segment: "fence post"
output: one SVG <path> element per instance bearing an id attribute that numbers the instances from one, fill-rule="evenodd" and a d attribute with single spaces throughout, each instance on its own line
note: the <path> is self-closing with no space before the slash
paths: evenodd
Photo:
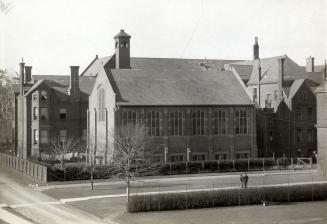
<path id="1" fill-rule="evenodd" d="M 185 206 L 187 210 L 188 207 L 188 203 L 187 190 L 187 183 L 185 186 L 185 204 L 186 202 Z"/>
<path id="2" fill-rule="evenodd" d="M 280 169 L 279 164 L 279 159 L 278 158 L 276 159 L 277 165 L 277 169 Z"/>
<path id="3" fill-rule="evenodd" d="M 291 156 L 291 169 L 293 170 L 294 169 L 293 164 L 293 158 Z"/>
<path id="4" fill-rule="evenodd" d="M 263 161 L 263 173 L 265 170 L 265 162 L 264 157 L 262 163 Z"/>
<path id="5" fill-rule="evenodd" d="M 218 170 L 218 174 L 220 172 L 220 168 L 219 159 L 217 160 Z"/>
<path id="6" fill-rule="evenodd" d="M 171 174 L 171 162 L 169 163 L 170 171 L 170 176 Z"/>
<path id="7" fill-rule="evenodd" d="M 161 203 L 160 190 L 160 184 L 158 187 L 158 195 L 159 199 L 158 204 L 159 202 L 158 208 L 160 212 L 161 209 Z"/>
<path id="8" fill-rule="evenodd" d="M 250 160 L 248 158 L 248 173 L 250 170 Z"/>
<path id="9" fill-rule="evenodd" d="M 202 173 L 204 173 L 204 161 L 202 161 Z"/>

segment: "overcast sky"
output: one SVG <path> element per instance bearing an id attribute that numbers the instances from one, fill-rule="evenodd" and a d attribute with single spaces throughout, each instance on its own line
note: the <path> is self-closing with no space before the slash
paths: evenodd
<path id="1" fill-rule="evenodd" d="M 322 64 L 326 56 L 326 0 L 196 0 L 23 0 L 4 0 L 12 3 L 13 9 L 6 15 L 1 15 L 0 28 L 0 66 L 11 71 L 18 71 L 18 64 L 23 56 L 27 65 L 33 65 L 33 74 L 69 75 L 69 65 L 80 65 L 82 71 L 97 54 L 101 57 L 113 54 L 114 50 L 113 36 L 122 28 L 132 36 L 131 43 L 131 56 L 138 57 L 200 58 L 217 59 L 252 59 L 252 47 L 255 35 L 259 37 L 260 51 L 260 57 L 267 57 L 286 54 L 302 66 L 305 62 L 305 57 L 314 56 L 317 64 Z"/>

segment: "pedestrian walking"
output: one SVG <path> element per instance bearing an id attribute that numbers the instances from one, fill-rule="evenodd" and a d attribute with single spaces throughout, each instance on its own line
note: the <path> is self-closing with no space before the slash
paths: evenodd
<path id="1" fill-rule="evenodd" d="M 245 173 L 244 178 L 243 176 L 244 182 L 244 188 L 247 188 L 248 181 L 249 179 L 248 175 Z"/>
<path id="2" fill-rule="evenodd" d="M 240 175 L 241 187 L 242 188 L 244 188 L 244 178 L 242 174 Z"/>

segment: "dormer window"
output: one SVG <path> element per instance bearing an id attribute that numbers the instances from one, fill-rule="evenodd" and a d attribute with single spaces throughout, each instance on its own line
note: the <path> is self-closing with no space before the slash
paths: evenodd
<path id="1" fill-rule="evenodd" d="M 46 101 L 47 99 L 47 92 L 43 90 L 42 92 L 41 90 L 41 98 L 40 96 L 41 101 Z"/>

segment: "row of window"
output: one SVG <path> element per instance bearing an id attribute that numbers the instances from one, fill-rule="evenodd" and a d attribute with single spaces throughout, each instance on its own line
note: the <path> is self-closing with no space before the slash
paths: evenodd
<path id="1" fill-rule="evenodd" d="M 38 108 L 39 107 L 34 107 L 33 110 L 33 120 L 39 120 L 37 119 L 44 120 L 48 120 L 49 118 L 49 112 L 48 108 L 44 107 Z M 60 108 L 59 111 L 59 119 L 64 120 L 67 118 L 67 108 Z"/>
<path id="2" fill-rule="evenodd" d="M 268 108 L 272 108 L 273 104 L 272 106 L 273 99 L 276 102 L 278 99 L 278 90 L 274 90 L 273 92 L 273 96 L 272 98 L 271 93 L 266 93 L 265 103 L 265 107 Z M 259 103 L 258 102 L 258 90 L 257 88 L 253 88 L 253 102 Z M 302 91 L 300 96 L 301 100 L 307 100 L 308 96 L 307 92 L 306 91 Z"/>
<path id="3" fill-rule="evenodd" d="M 191 159 L 193 160 L 191 161 L 203 161 L 208 160 L 207 155 L 207 154 L 198 153 L 193 155 L 192 155 Z M 187 160 L 183 154 L 177 154 L 175 155 L 171 155 L 170 157 L 170 161 L 173 162 L 179 162 Z M 227 160 L 227 153 L 216 153 L 214 156 L 214 160 Z M 243 152 L 241 153 L 236 153 L 236 158 L 239 159 L 245 159 L 249 158 L 249 154 L 247 153 L 243 153 Z"/>
<path id="4" fill-rule="evenodd" d="M 171 111 L 168 115 L 168 131 L 169 135 L 174 136 L 180 136 L 184 135 L 184 123 L 185 119 L 184 115 L 182 111 Z M 213 114 L 213 133 L 216 135 L 227 135 L 227 130 L 229 126 L 227 112 L 223 110 L 216 110 Z M 157 111 L 149 111 L 146 115 L 146 123 L 149 136 L 160 136 L 160 131 L 162 128 L 162 119 L 160 119 L 160 113 Z M 192 135 L 205 135 L 206 123 L 206 117 L 204 111 L 193 111 L 191 114 L 191 125 Z M 248 115 L 247 111 L 243 110 L 237 110 L 235 113 L 235 133 L 240 135 L 244 134 L 248 134 Z M 137 121 L 137 115 L 135 111 L 126 110 L 122 112 L 122 125 L 135 125 Z"/>
<path id="5" fill-rule="evenodd" d="M 33 143 L 34 145 L 38 145 L 39 143 L 44 144 L 50 143 L 49 142 L 49 130 L 45 129 L 41 129 L 39 134 L 39 130 L 38 129 L 34 129 L 33 132 Z M 66 129 L 61 129 L 63 130 L 59 130 L 59 141 L 62 142 L 66 142 L 67 140 L 68 133 Z M 82 138 L 83 141 L 86 141 L 86 135 L 87 130 L 85 129 L 83 129 Z M 40 137 L 39 135 L 40 133 Z"/>
<path id="6" fill-rule="evenodd" d="M 298 143 L 299 141 L 299 143 L 304 141 L 303 134 L 304 131 L 303 128 L 297 128 L 296 131 L 296 139 Z M 314 130 L 312 129 L 307 129 L 307 133 L 306 138 L 307 136 L 307 141 L 308 143 L 312 143 L 314 140 Z"/>
<path id="7" fill-rule="evenodd" d="M 313 109 L 312 107 L 308 107 L 306 108 L 295 108 L 296 118 L 296 120 L 307 120 L 312 121 L 313 119 Z"/>

